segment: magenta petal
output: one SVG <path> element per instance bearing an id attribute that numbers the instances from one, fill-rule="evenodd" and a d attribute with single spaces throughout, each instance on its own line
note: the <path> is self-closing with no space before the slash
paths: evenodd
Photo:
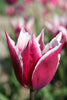
<path id="1" fill-rule="evenodd" d="M 44 48 L 44 29 L 43 29 L 39 36 L 38 35 L 37 40 L 40 45 L 41 50 L 45 49 Z"/>
<path id="2" fill-rule="evenodd" d="M 32 58 L 33 56 L 34 62 L 35 64 L 39 59 L 41 57 L 41 53 L 40 46 L 36 39 L 35 40 L 35 36 L 32 34 L 30 42 L 30 52 L 31 50 L 30 54 Z"/>
<path id="3" fill-rule="evenodd" d="M 23 80 L 24 86 L 28 86 L 29 82 L 28 81 L 28 74 L 30 69 L 29 66 L 30 68 L 29 64 L 30 54 L 30 46 L 28 42 L 28 46 L 27 44 L 26 48 L 24 48 L 23 52 L 21 54 L 23 58 L 22 61 L 23 59 Z"/>
<path id="4" fill-rule="evenodd" d="M 19 52 L 15 46 L 14 43 L 13 39 L 12 41 L 11 39 L 5 31 L 5 33 L 6 37 L 9 49 L 12 61 L 15 73 L 16 76 L 18 81 L 19 81 L 21 85 L 23 85 L 22 80 L 23 66 L 22 58 Z"/>
<path id="5" fill-rule="evenodd" d="M 34 35 L 32 35 L 30 40 L 27 46 L 26 45 L 26 49 L 25 47 L 22 53 L 23 61 L 23 75 L 24 83 L 30 87 L 32 86 L 31 77 L 32 77 L 32 73 L 38 60 L 40 59 L 41 55 L 41 51 L 39 47 L 38 43 L 35 38 Z"/>
<path id="6" fill-rule="evenodd" d="M 23 27 L 19 35 L 18 41 L 16 46 L 19 50 L 21 52 L 27 44 L 30 38 L 30 36 L 28 32 L 25 32 L 24 28 Z"/>
<path id="7" fill-rule="evenodd" d="M 33 89 L 39 89 L 43 87 L 49 83 L 51 81 L 55 74 L 58 66 L 59 60 L 60 58 L 59 53 L 63 45 L 63 44 L 60 45 L 52 49 L 42 56 L 40 60 L 38 62 L 34 70 L 32 77 L 32 85 Z"/>

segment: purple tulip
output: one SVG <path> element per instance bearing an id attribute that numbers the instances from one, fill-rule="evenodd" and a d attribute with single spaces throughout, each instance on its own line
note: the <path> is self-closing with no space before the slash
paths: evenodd
<path id="1" fill-rule="evenodd" d="M 13 4 L 17 2 L 19 0 L 4 0 L 9 4 Z"/>
<path id="2" fill-rule="evenodd" d="M 64 41 L 62 41 L 63 37 L 62 33 L 59 33 L 51 42 L 46 45 L 44 43 L 44 28 L 38 37 L 36 39 L 34 35 L 35 34 L 30 34 L 24 30 L 24 29 L 23 27 L 19 35 L 18 40 L 16 46 L 15 43 L 9 36 L 6 32 L 5 32 L 8 45 L 12 61 L 14 70 L 15 72 L 15 76 L 16 74 L 17 79 L 22 86 L 31 88 L 35 90 L 35 89 L 39 89 L 44 87 L 45 86 L 50 83 L 54 76 L 57 70 L 60 58 L 60 54 L 59 54 L 64 43 Z"/>

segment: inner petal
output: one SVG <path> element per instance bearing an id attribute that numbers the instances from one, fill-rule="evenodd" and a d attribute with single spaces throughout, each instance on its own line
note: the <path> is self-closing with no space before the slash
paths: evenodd
<path id="1" fill-rule="evenodd" d="M 17 47 L 20 52 L 22 51 L 27 44 L 30 38 L 30 36 L 28 32 L 25 32 L 24 28 L 22 28 L 22 29 L 19 36 L 16 47 Z"/>
<path id="2" fill-rule="evenodd" d="M 44 50 L 42 52 L 42 56 L 44 54 L 53 48 L 61 44 L 62 33 L 59 33 L 51 42 L 46 45 Z"/>

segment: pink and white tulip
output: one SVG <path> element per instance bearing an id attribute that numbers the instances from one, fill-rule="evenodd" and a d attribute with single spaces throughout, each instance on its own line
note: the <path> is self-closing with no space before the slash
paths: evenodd
<path id="1" fill-rule="evenodd" d="M 61 25 L 67 29 L 67 15 L 66 14 L 62 16 L 61 19 Z"/>
<path id="2" fill-rule="evenodd" d="M 13 6 L 8 6 L 5 8 L 5 12 L 7 16 L 8 15 L 11 16 L 15 14 L 16 10 L 17 9 Z"/>
<path id="3" fill-rule="evenodd" d="M 17 18 L 19 19 L 14 18 L 16 19 L 11 19 L 10 21 L 12 26 L 13 26 L 15 33 L 16 39 L 18 39 L 19 34 L 23 26 L 25 29 L 25 31 L 29 31 L 27 32 L 32 33 L 32 31 L 34 23 L 34 18 L 31 18 L 26 21 L 24 18 Z"/>
<path id="4" fill-rule="evenodd" d="M 49 6 L 53 6 L 56 7 L 58 3 L 58 0 L 40 0 L 40 2 L 44 5 L 50 4 L 49 5 Z"/>
<path id="5" fill-rule="evenodd" d="M 62 33 L 58 34 L 51 42 L 46 45 L 44 43 L 44 28 L 38 37 L 36 39 L 34 35 L 35 34 L 31 34 L 31 36 L 27 31 L 26 33 L 23 27 L 20 33 L 16 46 L 15 43 L 9 36 L 5 31 L 7 42 L 9 49 L 12 61 L 14 70 L 16 75 L 17 79 L 22 86 L 31 88 L 35 90 L 35 89 L 39 89 L 44 87 L 45 86 L 50 83 L 54 76 L 57 70 L 60 58 L 60 54 L 59 54 L 61 50 L 64 43 L 63 38 L 63 37 Z"/>
<path id="6" fill-rule="evenodd" d="M 67 27 L 66 16 L 64 16 L 60 18 L 59 16 L 55 16 L 54 19 L 50 20 L 52 21 L 46 22 L 45 21 L 45 25 L 49 33 L 54 37 L 58 34 L 60 33 L 58 32 L 62 32 L 62 33 L 65 38 L 66 42 L 65 41 L 65 46 L 67 46 Z"/>
<path id="7" fill-rule="evenodd" d="M 63 10 L 66 11 L 67 9 L 67 0 L 58 0 L 59 7 Z"/>
<path id="8" fill-rule="evenodd" d="M 48 0 L 40 0 L 40 2 L 44 5 L 45 5 L 50 1 Z"/>
<path id="9" fill-rule="evenodd" d="M 56 36 L 59 32 L 58 28 L 61 26 L 60 19 L 61 18 L 57 15 L 54 15 L 54 18 L 49 21 L 46 21 L 45 24 L 46 27 L 49 33 L 50 33 L 54 36 Z"/>

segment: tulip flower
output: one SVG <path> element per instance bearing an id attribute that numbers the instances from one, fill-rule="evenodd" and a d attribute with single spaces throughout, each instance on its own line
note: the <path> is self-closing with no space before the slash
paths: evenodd
<path id="1" fill-rule="evenodd" d="M 17 18 L 19 19 L 14 18 L 10 20 L 12 26 L 13 26 L 15 33 L 16 39 L 18 39 L 19 34 L 23 26 L 25 29 L 25 30 L 29 32 L 30 33 L 31 33 L 33 28 L 34 22 L 34 18 L 29 18 L 31 19 L 26 20 L 22 17 L 23 18 Z"/>
<path id="2" fill-rule="evenodd" d="M 20 4 L 15 6 L 16 10 L 16 13 L 22 15 L 25 9 L 24 5 Z"/>
<path id="3" fill-rule="evenodd" d="M 43 11 L 42 15 L 44 16 L 42 17 L 46 17 L 49 16 L 49 12 L 50 11 L 46 10 L 44 11 Z"/>
<path id="4" fill-rule="evenodd" d="M 45 45 L 44 42 L 44 28 L 38 37 L 36 39 L 34 35 L 35 34 L 30 34 L 24 30 L 24 29 L 23 27 L 19 35 L 18 40 L 16 46 L 15 43 L 9 36 L 5 31 L 7 42 L 9 49 L 12 61 L 15 74 L 17 78 L 17 79 L 22 86 L 32 88 L 33 90 L 37 89 L 41 89 L 42 88 L 48 84 L 50 83 L 54 76 L 57 70 L 60 58 L 60 54 L 59 54 L 64 43 L 63 38 L 63 37 L 62 33 L 59 33 L 54 39 L 53 38 L 51 42 Z"/>
<path id="5" fill-rule="evenodd" d="M 48 0 L 40 0 L 40 2 L 44 5 L 45 5 L 50 1 Z"/>
<path id="6" fill-rule="evenodd" d="M 62 28 L 66 28 L 63 30 L 66 30 L 67 28 L 67 19 L 66 15 L 65 15 L 61 17 L 57 16 L 59 15 L 54 15 L 54 18 L 49 21 L 46 21 L 45 23 L 46 29 L 47 27 L 48 32 L 52 34 L 52 36 L 55 36 L 64 29 Z"/>
<path id="7" fill-rule="evenodd" d="M 25 3 L 29 4 L 35 1 L 33 0 L 24 0 Z"/>
<path id="8" fill-rule="evenodd" d="M 15 36 L 17 40 L 21 29 L 24 24 L 24 19 L 22 18 L 17 18 L 19 19 L 15 18 L 11 18 L 10 22 L 15 32 Z"/>
<path id="9" fill-rule="evenodd" d="M 53 34 L 57 33 L 57 31 L 58 29 L 61 26 L 67 29 L 67 15 L 60 16 L 56 14 L 54 15 L 53 19 L 50 20 L 45 22 L 45 25 L 49 32 Z M 54 29 L 54 30 L 53 30 Z M 53 32 L 54 31 L 54 32 Z"/>
<path id="10" fill-rule="evenodd" d="M 14 15 L 16 11 L 16 10 L 14 6 L 7 6 L 5 9 L 5 13 L 10 16 Z"/>
<path id="11" fill-rule="evenodd" d="M 63 15 L 61 18 L 61 25 L 67 29 L 67 15 Z"/>
<path id="12" fill-rule="evenodd" d="M 45 25 L 49 33 L 54 37 L 58 34 L 60 33 L 58 32 L 62 32 L 62 33 L 64 36 L 66 40 L 64 46 L 67 47 L 67 27 L 66 16 L 62 16 L 60 19 L 60 17 L 55 15 L 54 19 L 49 21 L 50 22 L 45 22 Z"/>
<path id="13" fill-rule="evenodd" d="M 52 36 L 56 36 L 59 32 L 58 29 L 61 25 L 59 16 L 58 15 L 54 15 L 54 18 L 49 21 L 46 21 L 45 23 L 46 29 L 47 27 L 48 32 L 52 34 Z"/>
<path id="14" fill-rule="evenodd" d="M 58 0 L 59 7 L 64 11 L 66 11 L 67 9 L 67 0 Z"/>
<path id="15" fill-rule="evenodd" d="M 4 0 L 9 4 L 13 4 L 17 2 L 19 0 Z"/>
<path id="16" fill-rule="evenodd" d="M 40 2 L 44 5 L 50 4 L 48 5 L 50 6 L 51 5 L 52 6 L 56 7 L 56 6 L 58 2 L 58 0 L 40 0 Z"/>
<path id="17" fill-rule="evenodd" d="M 51 0 L 51 2 L 55 7 L 57 5 L 58 1 L 59 0 Z"/>

